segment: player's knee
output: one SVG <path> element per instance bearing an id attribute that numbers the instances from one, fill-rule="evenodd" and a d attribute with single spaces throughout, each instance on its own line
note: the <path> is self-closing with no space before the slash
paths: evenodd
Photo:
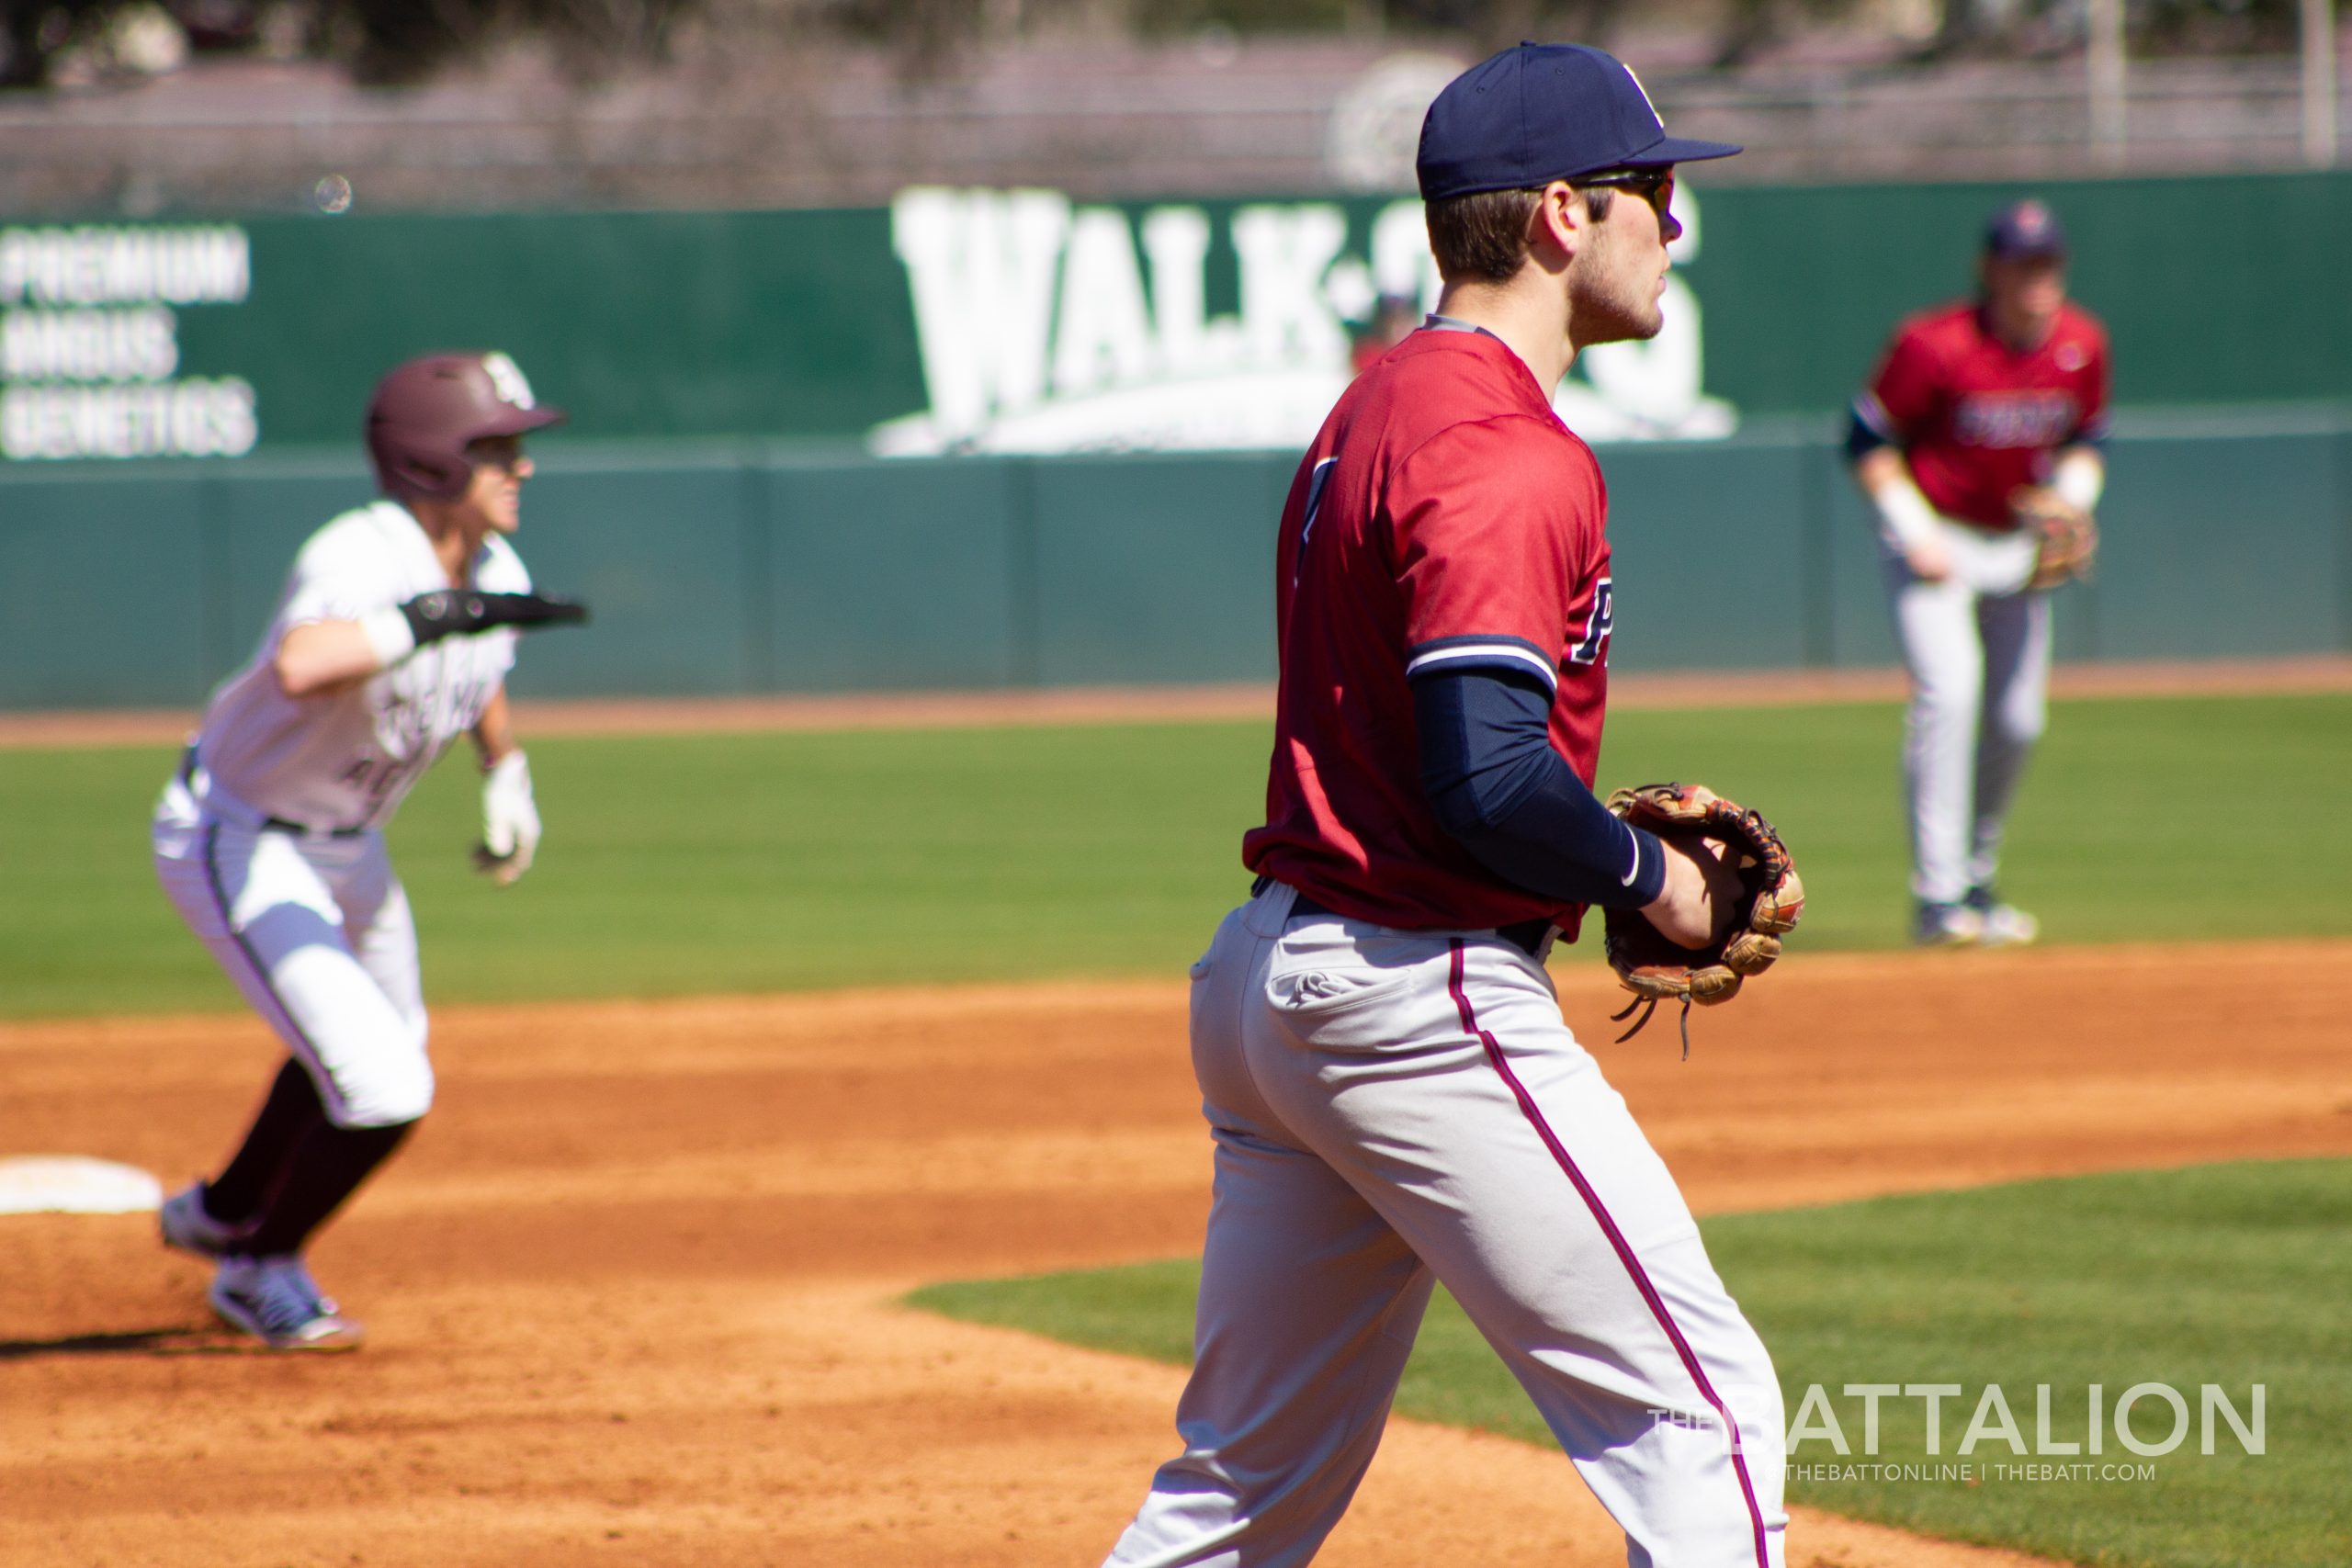
<path id="1" fill-rule="evenodd" d="M 1968 682 L 1929 683 L 1922 682 L 1916 688 L 1906 716 L 1909 727 L 1916 732 L 1948 735 L 1957 731 L 1973 731 L 1978 726 L 1981 704 L 1977 693 Z"/>
<path id="2" fill-rule="evenodd" d="M 433 1103 L 435 1083 L 431 1065 L 421 1050 L 404 1051 L 368 1063 L 364 1069 L 338 1074 L 339 1105 L 332 1118 L 337 1125 L 348 1128 L 390 1127 L 423 1118 Z"/>
<path id="3" fill-rule="evenodd" d="M 2007 705 L 1994 715 L 1994 726 L 2002 740 L 2014 748 L 2030 745 L 2041 737 L 2046 727 L 2046 708 L 2039 703 L 2029 705 Z"/>
<path id="4" fill-rule="evenodd" d="M 1734 1384 L 1721 1391 L 1736 1429 L 1737 1450 L 1751 1470 L 1763 1469 L 1778 1474 L 1786 1455 L 1785 1408 L 1776 1384 Z"/>
<path id="5" fill-rule="evenodd" d="M 1984 676 L 1982 663 L 1963 658 L 1914 662 L 1910 671 L 1913 684 L 1912 704 L 1915 710 L 1927 709 L 1941 714 L 1966 714 L 1972 716 L 1983 700 Z"/>

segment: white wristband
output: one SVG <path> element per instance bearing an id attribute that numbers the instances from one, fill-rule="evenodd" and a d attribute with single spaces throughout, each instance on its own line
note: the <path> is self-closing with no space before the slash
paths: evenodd
<path id="1" fill-rule="evenodd" d="M 417 646 L 413 632 L 404 613 L 397 607 L 386 607 L 364 614 L 356 623 L 378 658 L 379 667 L 389 668 L 413 651 Z"/>
<path id="2" fill-rule="evenodd" d="M 1939 522 L 1937 514 L 1922 492 L 1908 477 L 1897 477 L 1871 491 L 1871 499 L 1880 516 L 1884 535 L 1898 548 L 1907 550 L 1937 535 Z"/>
<path id="3" fill-rule="evenodd" d="M 2096 452 L 2077 448 L 2069 451 L 2056 465 L 2052 474 L 2051 488 L 2062 500 L 2086 513 L 2095 510 L 2103 491 L 2104 462 Z"/>

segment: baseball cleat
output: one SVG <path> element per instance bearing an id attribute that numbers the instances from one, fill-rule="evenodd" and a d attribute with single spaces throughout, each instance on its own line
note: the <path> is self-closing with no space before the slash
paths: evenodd
<path id="1" fill-rule="evenodd" d="M 164 1202 L 159 1209 L 158 1221 L 164 1245 L 216 1262 L 229 1256 L 245 1233 L 244 1227 L 231 1226 L 214 1218 L 204 1207 L 205 1184 L 198 1181 Z"/>
<path id="2" fill-rule="evenodd" d="M 1968 895 L 1966 907 L 1977 913 L 1980 923 L 1979 942 L 1987 946 L 2023 945 L 2035 942 L 2039 934 L 2039 920 L 2033 916 L 2002 901 L 1988 888 L 1976 888 Z"/>
<path id="3" fill-rule="evenodd" d="M 1924 947 L 1954 947 L 1976 944 L 1984 939 L 1984 918 L 1968 905 L 1921 901 L 1917 907 L 1914 934 L 1915 944 Z"/>
<path id="4" fill-rule="evenodd" d="M 255 1337 L 273 1349 L 332 1351 L 356 1348 L 366 1337 L 363 1325 L 339 1314 L 335 1302 L 322 1295 L 300 1256 L 223 1258 L 208 1295 L 211 1306 L 225 1322 Z"/>

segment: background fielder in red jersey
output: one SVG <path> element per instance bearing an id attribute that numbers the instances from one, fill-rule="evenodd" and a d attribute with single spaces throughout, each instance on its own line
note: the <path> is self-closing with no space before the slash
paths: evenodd
<path id="1" fill-rule="evenodd" d="M 2106 333 L 2096 319 L 2065 299 L 2066 237 L 2048 207 L 2028 199 L 1997 211 L 1987 225 L 1979 297 L 1917 315 L 1899 326 L 1870 386 L 1856 400 L 1849 443 L 1858 479 L 1879 514 L 1886 580 L 1900 649 L 1914 682 L 1904 751 L 1914 857 L 1915 940 L 1927 946 L 2031 942 L 2039 923 L 1999 897 L 1994 887 L 2003 826 L 2032 743 L 2043 730 L 2051 649 L 2049 594 L 2029 588 L 2038 541 L 2019 514 L 2062 503 L 2087 516 L 2100 498 L 2109 373 Z"/>
<path id="2" fill-rule="evenodd" d="M 1217 1152 L 1191 1376 L 1177 1416 L 1185 1451 L 1164 1465 L 1110 1561 L 1124 1564 L 1306 1563 L 1339 1517 L 1370 1460 L 1433 1281 L 1442 1279 L 1517 1376 L 1596 1495 L 1624 1528 L 1631 1562 L 1776 1568 L 1782 1562 L 1782 1407 L 1769 1354 L 1714 1272 L 1673 1179 L 1562 1017 L 1543 957 L 1590 903 L 1641 909 L 1677 942 L 1706 942 L 1739 901 L 1736 878 L 1702 846 L 1672 846 L 1612 817 L 1593 795 L 1613 620 L 1604 485 L 1593 453 L 1554 415 L 1549 397 L 1581 347 L 1658 332 L 1676 164 L 1737 149 L 1669 138 L 1631 72 L 1598 50 L 1523 45 L 1472 68 L 1431 105 L 1418 160 L 1433 250 L 1446 285 L 1435 317 L 1356 378 L 1302 460 L 1281 521 L 1275 579 L 1282 667 L 1265 821 L 1243 843 L 1261 883 L 1193 968 L 1192 1054 Z"/>

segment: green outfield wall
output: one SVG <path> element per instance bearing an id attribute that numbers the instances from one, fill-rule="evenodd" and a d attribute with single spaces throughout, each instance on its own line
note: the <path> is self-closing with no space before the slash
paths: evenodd
<path id="1" fill-rule="evenodd" d="M 413 353 L 466 345 L 507 349 L 588 440 L 795 437 L 902 452 L 1298 446 L 1345 373 L 1348 334 L 1381 292 L 1423 294 L 1433 279 L 1416 202 L 1372 197 L 1085 205 L 1051 192 L 910 190 L 888 209 L 832 211 L 288 216 L 0 227 L 0 456 L 9 460 L 263 454 L 347 443 L 376 374 Z M 1841 407 L 1900 315 L 1967 291 L 1979 227 L 1996 203 L 2030 190 L 2048 197 L 2075 237 L 2074 288 L 2114 330 L 2118 402 L 2148 408 L 2352 399 L 2352 299 L 2339 275 L 2352 246 L 2352 172 L 2013 184 L 1709 188 L 1702 167 L 1677 202 L 1686 220 L 1660 345 L 1598 353 L 1577 373 L 1580 431 L 1692 435 Z"/>
<path id="2" fill-rule="evenodd" d="M 1271 570 L 1274 525 L 1294 460 L 1272 453 L 912 459 L 815 457 L 744 443 L 645 447 L 548 440 L 517 544 L 540 582 L 592 600 L 594 626 L 531 637 L 514 684 L 521 695 L 741 694 L 1251 680 L 1273 673 Z M 189 705 L 252 651 L 300 539 L 371 491 L 357 460 L 292 456 L 216 462 L 0 466 L 0 708 Z M 2060 597 L 2062 658 L 2190 658 L 2352 650 L 2352 412 L 2308 405 L 2215 415 L 2132 414 L 2113 444 L 2099 576 Z M 1628 671 L 1885 665 L 1894 660 L 1871 528 L 1826 420 L 1713 441 L 1605 447 L 1619 611 L 1612 666 Z"/>
<path id="3" fill-rule="evenodd" d="M 1383 294 L 1433 297 L 1419 204 L 1384 197 L 1080 203 L 1052 191 L 909 189 L 886 209 L 855 211 L 295 216 L 0 226 L 0 707 L 189 704 L 251 649 L 299 538 L 369 491 L 354 441 L 371 379 L 407 355 L 462 345 L 507 349 L 571 423 L 542 440 L 523 549 L 542 580 L 594 600 L 595 628 L 534 639 L 516 687 L 534 694 L 826 691 L 1247 679 L 1270 674 L 1272 525 L 1293 461 L 1350 376 L 1351 334 Z M 2029 189 L 2048 198 L 2075 238 L 2074 289 L 2111 328 L 2120 421 L 2098 582 L 2065 592 L 2060 646 L 2067 658 L 2239 655 L 2352 648 L 2352 295 L 2335 276 L 2352 248 L 2352 173 L 1962 186 L 1706 188 L 1703 168 L 1675 207 L 1685 221 L 1656 341 L 1590 349 L 1558 394 L 1568 424 L 1602 446 L 1614 504 L 1622 669 L 1874 665 L 1892 659 L 1871 535 L 1835 446 L 1838 413 L 1901 314 L 1965 291 L 1984 214 Z"/>

